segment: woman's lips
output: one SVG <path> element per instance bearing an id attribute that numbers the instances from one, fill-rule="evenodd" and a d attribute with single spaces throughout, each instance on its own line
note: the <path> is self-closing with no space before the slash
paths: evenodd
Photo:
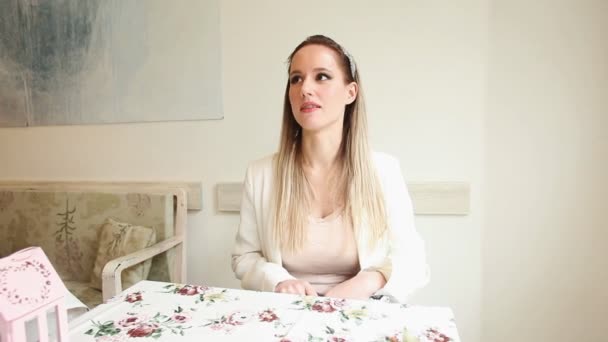
<path id="1" fill-rule="evenodd" d="M 306 102 L 300 107 L 300 111 L 304 113 L 309 113 L 315 111 L 320 108 L 321 108 L 320 105 L 317 104 L 313 102 Z"/>

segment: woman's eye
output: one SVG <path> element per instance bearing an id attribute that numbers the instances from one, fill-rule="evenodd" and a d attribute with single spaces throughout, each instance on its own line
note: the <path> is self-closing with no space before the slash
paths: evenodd
<path id="1" fill-rule="evenodd" d="M 297 75 L 296 76 L 292 76 L 290 79 L 290 83 L 293 84 L 294 84 L 298 83 L 301 79 L 301 77 Z"/>
<path id="2" fill-rule="evenodd" d="M 331 79 L 330 78 L 327 74 L 321 73 L 317 75 L 317 80 L 322 81 Z"/>

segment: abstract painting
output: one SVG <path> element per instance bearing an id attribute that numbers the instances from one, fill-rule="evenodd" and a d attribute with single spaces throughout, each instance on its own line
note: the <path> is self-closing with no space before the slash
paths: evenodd
<path id="1" fill-rule="evenodd" d="M 0 5 L 0 126 L 10 127 L 188 120 L 219 119 L 223 118 L 221 102 L 221 57 L 219 23 L 219 0 L 190 0 L 178 1 L 150 0 L 1 0 Z"/>

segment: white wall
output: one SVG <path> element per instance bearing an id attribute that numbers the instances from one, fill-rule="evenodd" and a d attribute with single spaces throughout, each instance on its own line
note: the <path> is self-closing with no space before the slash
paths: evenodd
<path id="1" fill-rule="evenodd" d="M 604 220 L 608 187 L 608 64 L 608 2 L 602 0 L 518 1 L 480 0 L 438 1 L 327 1 L 222 1 L 221 15 L 225 120 L 217 121 L 15 129 L 0 129 L 0 179 L 201 180 L 204 185 L 204 211 L 189 215 L 188 281 L 226 287 L 239 286 L 230 269 L 230 252 L 239 216 L 215 212 L 215 183 L 241 180 L 248 161 L 276 150 L 282 97 L 286 78 L 284 61 L 291 50 L 307 35 L 320 32 L 334 37 L 352 51 L 361 68 L 367 97 L 373 146 L 400 157 L 407 181 L 459 180 L 472 184 L 471 216 L 464 217 L 416 217 L 416 222 L 427 243 L 433 275 L 431 284 L 415 298 L 415 302 L 453 307 L 463 341 L 532 341 L 605 340 L 602 330 L 608 316 L 608 256 L 603 247 L 608 235 Z"/>
<path id="2" fill-rule="evenodd" d="M 205 211 L 189 214 L 188 278 L 190 282 L 229 287 L 239 286 L 230 269 L 230 253 L 239 216 L 217 213 L 214 207 L 215 183 L 241 180 L 248 161 L 274 151 L 277 145 L 286 71 L 285 58 L 306 35 L 324 32 L 344 44 L 356 58 L 362 71 L 370 118 L 372 142 L 375 148 L 399 156 L 408 181 L 456 180 L 470 182 L 472 187 L 472 214 L 467 217 L 417 217 L 418 227 L 427 241 L 433 281 L 415 300 L 420 303 L 449 306 L 454 309 L 463 341 L 478 341 L 480 332 L 481 263 L 480 258 L 481 212 L 480 186 L 482 170 L 482 127 L 487 14 L 486 1 L 478 0 L 449 5 L 442 1 L 377 1 L 371 7 L 367 1 L 327 1 L 291 2 L 267 1 L 222 1 L 221 17 L 225 119 L 220 121 L 184 122 L 96 126 L 18 128 L 0 130 L 0 179 L 122 180 L 203 180 Z"/>
<path id="3" fill-rule="evenodd" d="M 494 1 L 491 11 L 487 109 L 485 132 L 485 161 L 487 192 L 483 193 L 486 212 L 483 242 L 483 341 L 606 341 L 605 326 L 608 321 L 608 254 L 604 245 L 608 240 L 608 228 L 606 221 L 608 180 L 608 2 L 603 0 L 591 1 Z"/>

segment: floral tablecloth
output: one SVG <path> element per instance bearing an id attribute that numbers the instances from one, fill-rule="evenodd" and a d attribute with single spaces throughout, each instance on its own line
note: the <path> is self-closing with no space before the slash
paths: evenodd
<path id="1" fill-rule="evenodd" d="M 70 341 L 280 341 L 369 341 L 446 342 L 459 341 L 458 334 L 450 308 L 409 306 L 372 300 L 368 301 L 345 300 L 322 297 L 304 297 L 293 295 L 147 281 L 143 281 L 70 323 Z"/>

